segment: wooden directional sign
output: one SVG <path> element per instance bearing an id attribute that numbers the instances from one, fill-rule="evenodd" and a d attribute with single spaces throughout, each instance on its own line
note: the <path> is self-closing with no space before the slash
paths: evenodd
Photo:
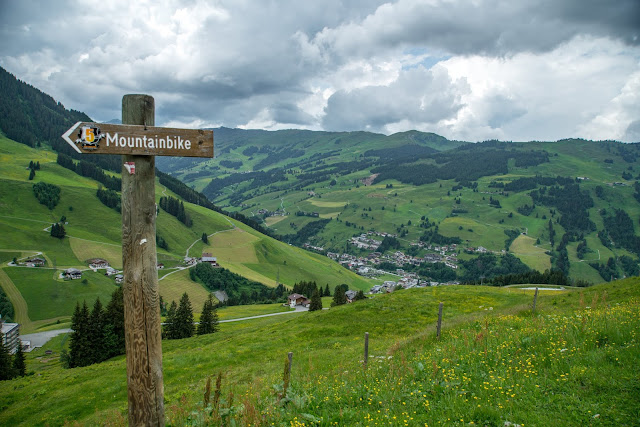
<path id="1" fill-rule="evenodd" d="M 102 124 L 87 122 L 78 122 L 67 131 L 62 137 L 79 153 L 142 155 L 194 157 L 213 157 L 213 130 L 200 130 L 169 128 L 135 125 Z"/>

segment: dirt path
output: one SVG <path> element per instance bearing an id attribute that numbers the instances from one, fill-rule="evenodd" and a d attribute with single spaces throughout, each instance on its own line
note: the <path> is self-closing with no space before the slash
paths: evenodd
<path id="1" fill-rule="evenodd" d="M 238 228 L 229 218 L 225 217 L 225 218 L 229 223 L 232 227 L 233 228 L 218 231 L 211 234 L 207 236 L 207 238 L 211 237 L 219 233 L 232 231 Z M 189 257 L 189 252 L 194 245 L 198 243 L 201 239 L 196 239 L 186 250 L 185 257 Z"/>
<path id="2" fill-rule="evenodd" d="M 0 269 L 0 285 L 11 301 L 14 307 L 15 313 L 15 322 L 21 324 L 23 329 L 27 329 L 32 323 L 28 316 L 28 307 L 26 302 L 18 289 L 3 269 Z"/>

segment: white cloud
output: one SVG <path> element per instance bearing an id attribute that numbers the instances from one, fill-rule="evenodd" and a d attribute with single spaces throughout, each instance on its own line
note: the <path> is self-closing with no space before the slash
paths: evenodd
<path id="1" fill-rule="evenodd" d="M 638 38 L 640 3 L 634 0 L 619 0 L 616 5 L 577 1 L 531 0 L 512 2 L 481 0 L 470 2 L 447 0 L 350 1 L 299 2 L 291 0 L 276 3 L 227 0 L 168 0 L 129 2 L 94 0 L 68 0 L 49 4 L 31 0 L 2 3 L 0 11 L 0 65 L 64 103 L 67 107 L 82 110 L 99 121 L 120 117 L 120 98 L 127 93 L 149 93 L 156 98 L 157 124 L 223 125 L 275 129 L 287 127 L 314 129 L 370 129 L 389 133 L 411 129 L 438 132 L 450 138 L 480 140 L 489 138 L 514 139 L 559 139 L 567 136 L 628 139 L 638 134 L 638 74 L 640 70 L 640 42 Z"/>

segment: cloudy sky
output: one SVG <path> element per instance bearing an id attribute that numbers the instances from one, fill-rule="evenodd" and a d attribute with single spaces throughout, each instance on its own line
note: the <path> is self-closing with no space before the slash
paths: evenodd
<path id="1" fill-rule="evenodd" d="M 302 128 L 318 130 L 367 130 L 386 134 L 413 129 L 435 132 L 451 139 L 554 140 L 570 137 L 640 141 L 640 0 L 394 0 L 250 1 L 242 0 L 64 1 L 0 0 L 0 65 L 24 81 L 42 89 L 69 108 L 83 111 L 99 122 L 119 118 L 121 97 L 127 93 L 145 93 L 156 97 L 156 125 L 183 127 Z"/>

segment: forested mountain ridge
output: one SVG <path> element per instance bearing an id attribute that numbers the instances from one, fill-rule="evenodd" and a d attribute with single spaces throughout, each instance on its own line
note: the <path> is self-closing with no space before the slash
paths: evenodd
<path id="1" fill-rule="evenodd" d="M 475 256 L 473 251 L 481 248 L 497 254 L 508 250 L 533 270 L 558 269 L 571 277 L 594 282 L 635 273 L 638 260 L 637 240 L 640 209 L 639 145 L 607 141 L 563 140 L 554 142 L 452 141 L 432 133 L 409 131 L 387 136 L 368 132 L 320 132 L 304 130 L 269 131 L 215 128 L 216 159 L 158 158 L 160 183 L 195 204 L 228 213 L 261 231 L 295 245 L 310 247 L 314 250 L 362 257 L 372 251 L 353 240 L 365 233 L 396 236 L 397 242 L 387 248 L 422 260 L 438 242 L 458 242 L 459 271 L 452 273 L 439 264 L 420 270 L 430 278 L 470 278 L 464 263 Z M 84 114 L 66 110 L 38 90 L 19 81 L 3 70 L 3 83 L 13 87 L 14 104 L 23 104 L 21 124 L 26 142 L 33 141 L 28 135 L 52 133 L 32 126 L 51 126 L 32 117 L 43 108 L 54 108 L 69 124 Z M 94 179 L 101 176 L 88 162 L 118 173 L 121 168 L 117 156 L 70 155 L 76 163 L 65 157 L 57 162 Z M 64 151 L 69 147 L 54 138 L 49 144 Z M 395 266 L 411 270 L 399 260 Z M 108 203 L 118 206 L 111 193 Z"/>
<path id="2" fill-rule="evenodd" d="M 73 110 L 67 110 L 61 103 L 34 87 L 18 79 L 0 66 L 0 129 L 9 138 L 33 147 L 46 143 L 50 145 L 57 151 L 69 152 L 73 150 L 59 137 L 77 121 L 92 121 L 87 115 L 81 112 Z"/>
<path id="3" fill-rule="evenodd" d="M 542 271 L 549 268 L 558 269 L 571 277 L 592 282 L 633 274 L 638 269 L 622 267 L 638 264 L 638 253 L 629 239 L 615 241 L 608 236 L 617 233 L 610 218 L 616 218 L 630 236 L 637 236 L 640 210 L 640 189 L 639 144 L 573 139 L 550 142 L 518 142 L 488 141 L 477 143 L 450 141 L 437 135 L 413 131 L 388 136 L 364 132 L 258 131 L 216 129 L 217 158 L 213 160 L 170 159 L 160 160 L 159 167 L 196 189 L 225 210 L 236 211 L 263 223 L 274 234 L 293 244 L 310 246 L 325 251 L 365 257 L 372 249 L 357 249 L 363 245 L 350 240 L 363 233 L 389 233 L 399 237 L 401 252 L 421 257 L 427 253 L 424 248 L 416 249 L 414 245 L 421 242 L 427 246 L 437 236 L 456 239 L 471 250 L 481 247 L 493 252 L 510 251 L 532 268 Z M 438 275 L 432 267 L 432 277 L 455 277 L 450 274 Z M 617 208 L 628 216 L 610 215 Z M 460 252 L 460 260 L 472 255 Z M 461 271 L 457 277 L 470 277 Z"/>

